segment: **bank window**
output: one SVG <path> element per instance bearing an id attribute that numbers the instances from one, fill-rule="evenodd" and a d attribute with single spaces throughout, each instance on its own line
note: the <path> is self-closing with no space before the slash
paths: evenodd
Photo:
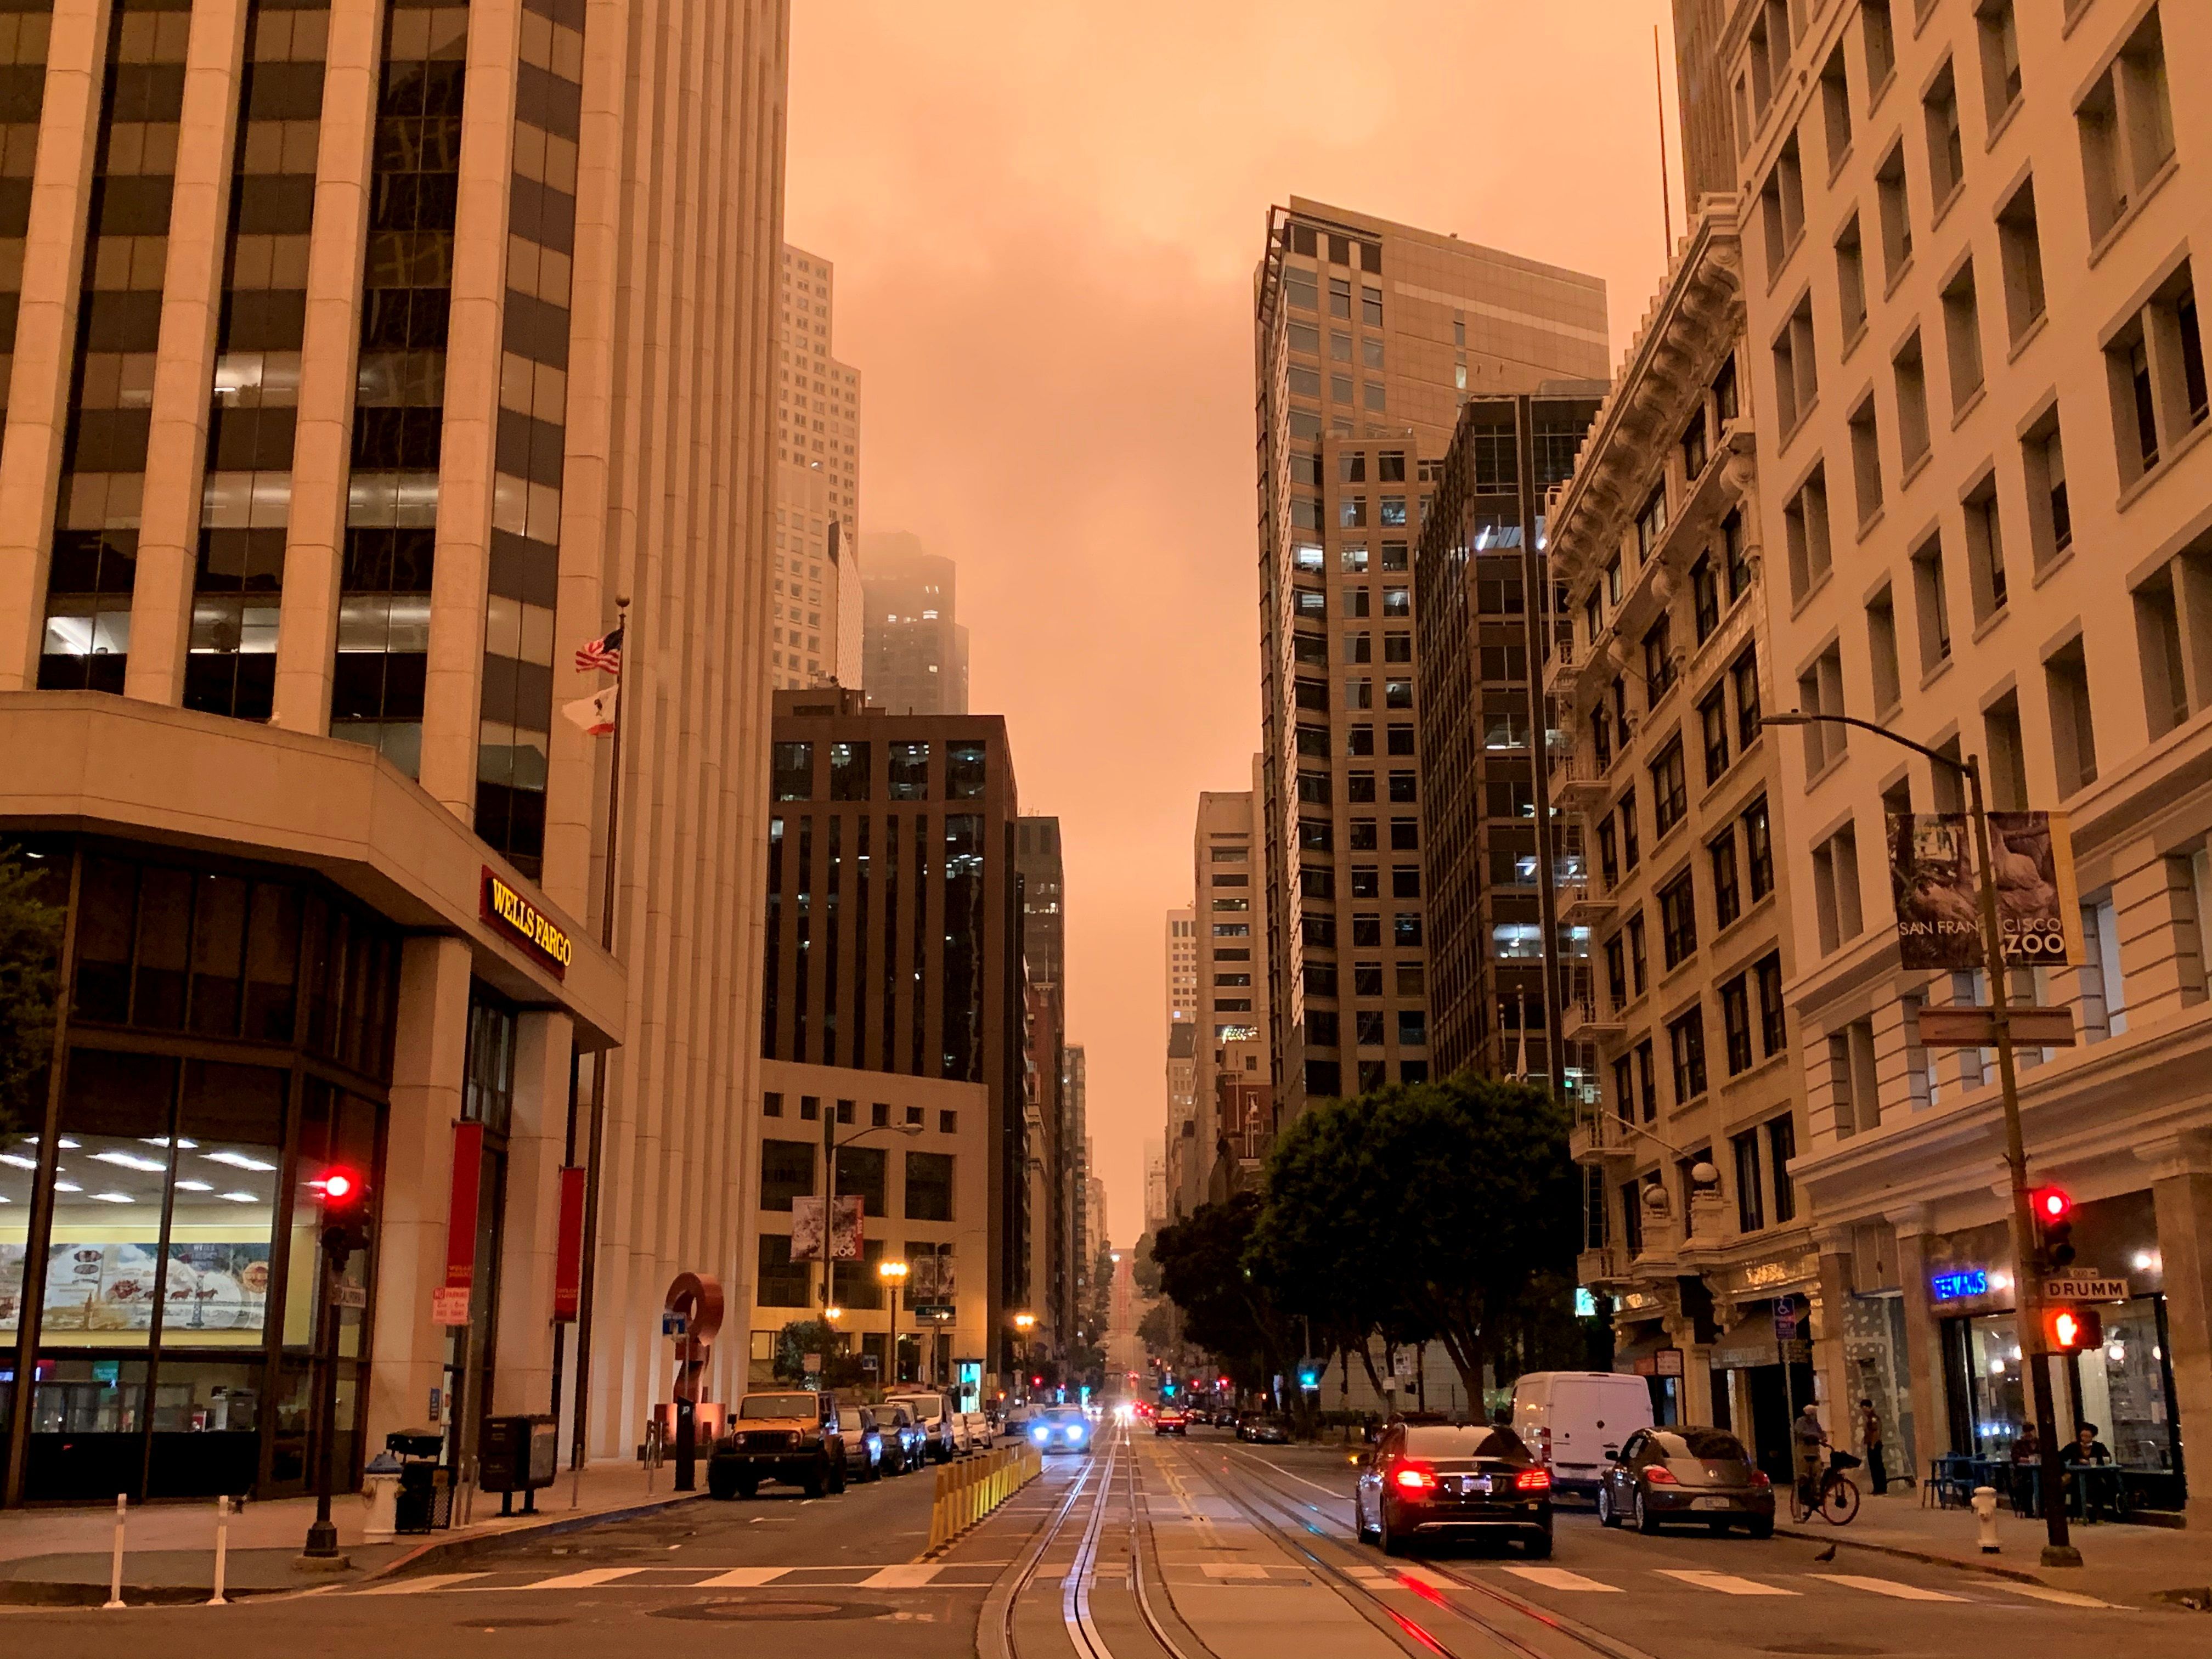
<path id="1" fill-rule="evenodd" d="M 812 1195 L 816 1188 L 815 1146 L 810 1141 L 766 1139 L 763 1144 L 760 1208 L 763 1211 L 789 1212 L 794 1198 Z"/>
<path id="2" fill-rule="evenodd" d="M 909 1152 L 905 1154 L 903 1206 L 905 1218 L 911 1220 L 950 1221 L 953 1219 L 953 1156 L 946 1153 Z"/>

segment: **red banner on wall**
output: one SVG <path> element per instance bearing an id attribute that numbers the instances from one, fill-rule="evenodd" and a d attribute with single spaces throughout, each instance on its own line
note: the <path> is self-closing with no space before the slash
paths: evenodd
<path id="1" fill-rule="evenodd" d="M 558 1219 L 553 1317 L 556 1322 L 574 1322 L 580 1314 L 586 1170 L 580 1167 L 565 1166 L 560 1171 Z"/>
<path id="2" fill-rule="evenodd" d="M 455 1125 L 444 1286 L 452 1291 L 472 1288 L 478 1227 L 483 1128 L 480 1122 L 465 1121 Z"/>

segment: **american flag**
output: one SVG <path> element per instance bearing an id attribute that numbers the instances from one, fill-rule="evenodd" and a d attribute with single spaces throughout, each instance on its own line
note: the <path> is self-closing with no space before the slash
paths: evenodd
<path id="1" fill-rule="evenodd" d="M 620 624 L 602 638 L 588 643 L 577 651 L 574 665 L 580 672 L 602 670 L 619 676 L 621 670 L 621 657 L 623 628 Z"/>

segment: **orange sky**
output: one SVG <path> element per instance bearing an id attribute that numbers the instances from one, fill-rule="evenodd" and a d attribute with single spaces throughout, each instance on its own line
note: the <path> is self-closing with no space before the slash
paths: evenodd
<path id="1" fill-rule="evenodd" d="M 836 262 L 836 353 L 862 371 L 861 528 L 910 531 L 959 565 L 958 614 L 972 632 L 972 708 L 1008 716 L 1024 811 L 1060 815 L 1066 849 L 1071 1039 L 1088 1049 L 1090 1116 L 1117 1244 L 1142 1226 L 1142 1150 L 1164 1121 L 1163 912 L 1189 899 L 1191 823 L 1198 791 L 1244 787 L 1259 726 L 1249 284 L 1271 204 L 1304 194 L 1603 276 L 1618 355 L 1662 272 L 1651 34 L 1667 0 L 1114 0 L 793 1 L 787 238 Z"/>

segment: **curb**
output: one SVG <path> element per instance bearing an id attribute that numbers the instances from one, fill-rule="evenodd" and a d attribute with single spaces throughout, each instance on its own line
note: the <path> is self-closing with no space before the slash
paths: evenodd
<path id="1" fill-rule="evenodd" d="M 0 1581 L 0 1606 L 100 1608 L 107 1602 L 108 1585 L 52 1581 Z M 124 1585 L 122 1593 L 129 1607 L 207 1604 L 210 1592 L 208 1585 Z M 233 1602 L 297 1593 L 289 1588 L 246 1588 L 226 1586 L 226 1601 Z"/>
<path id="2" fill-rule="evenodd" d="M 465 1559 L 512 1540 L 553 1536 L 591 1526 L 641 1518 L 685 1504 L 706 1500 L 704 1491 L 676 1495 L 616 1509 L 547 1517 L 535 1524 L 444 1540 L 430 1540 L 349 1582 L 367 1583 L 388 1577 L 410 1568 Z"/>
<path id="3" fill-rule="evenodd" d="M 1864 1540 L 1848 1537 L 1832 1529 L 1820 1533 L 1777 1525 L 1773 1536 L 1811 1542 L 1825 1541 L 1858 1550 L 1925 1564 L 1973 1571 L 2046 1588 L 2055 1588 L 2036 1572 L 1995 1565 L 1985 1560 Z"/>

